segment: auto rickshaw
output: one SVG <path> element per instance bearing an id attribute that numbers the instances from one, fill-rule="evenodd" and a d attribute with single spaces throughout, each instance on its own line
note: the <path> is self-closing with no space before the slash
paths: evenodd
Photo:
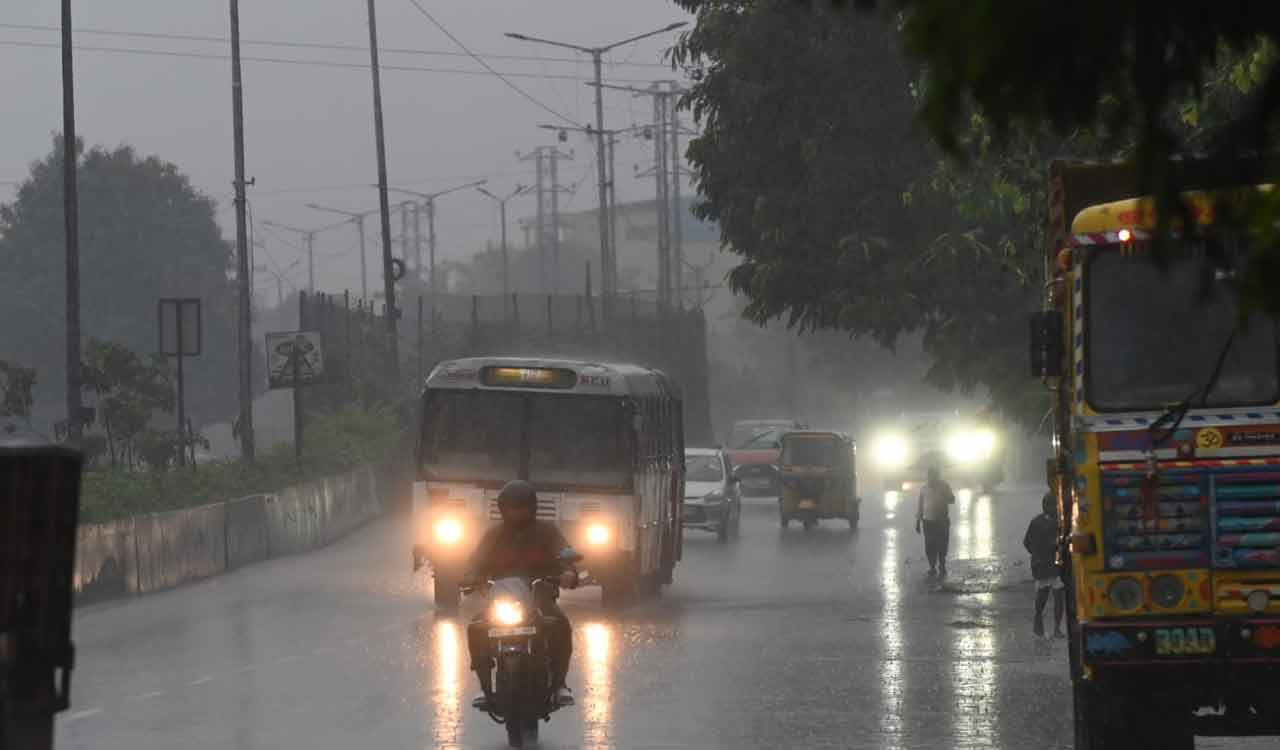
<path id="1" fill-rule="evenodd" d="M 861 499 L 857 496 L 856 447 L 852 438 L 842 433 L 818 431 L 787 432 L 782 438 L 779 462 L 782 491 L 779 499 L 781 527 L 785 529 L 793 518 L 800 521 L 806 530 L 812 529 L 822 519 L 846 519 L 851 529 L 856 529 L 859 521 Z"/>

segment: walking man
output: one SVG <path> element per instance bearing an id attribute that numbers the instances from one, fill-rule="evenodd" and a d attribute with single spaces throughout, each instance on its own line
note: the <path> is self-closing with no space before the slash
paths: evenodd
<path id="1" fill-rule="evenodd" d="M 1036 588 L 1034 631 L 1036 636 L 1044 636 L 1043 614 L 1049 597 L 1052 592 L 1054 604 L 1054 637 L 1063 637 L 1062 624 L 1065 611 L 1065 592 L 1060 569 L 1056 560 L 1058 529 L 1056 497 L 1051 493 L 1046 493 L 1042 500 L 1042 513 L 1032 519 L 1025 534 L 1023 544 L 1031 556 L 1031 569 Z"/>
<path id="2" fill-rule="evenodd" d="M 926 554 L 929 564 L 929 576 L 946 576 L 946 559 L 949 543 L 949 506 L 955 502 L 955 495 L 948 483 L 941 479 L 939 470 L 935 465 L 928 468 L 928 480 L 919 494 L 916 528 L 917 533 L 923 533 L 924 537 Z"/>

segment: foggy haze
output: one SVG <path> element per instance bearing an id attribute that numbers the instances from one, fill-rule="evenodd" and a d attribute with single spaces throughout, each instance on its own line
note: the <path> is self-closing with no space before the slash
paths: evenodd
<path id="1" fill-rule="evenodd" d="M 254 219 L 315 228 L 339 219 L 304 207 L 310 201 L 352 210 L 376 209 L 374 145 L 364 2 L 242 2 L 247 177 L 257 181 L 248 191 Z M 469 58 L 407 0 L 381 0 L 378 15 L 390 184 L 428 192 L 487 177 L 496 193 L 533 183 L 532 164 L 515 160 L 514 151 L 555 143 L 555 134 L 535 127 L 556 119 L 516 93 Z M 195 186 L 217 200 L 225 238 L 233 239 L 230 61 L 82 50 L 76 52 L 77 130 L 88 146 L 132 144 L 143 155 L 158 155 L 190 175 Z M 666 0 L 556 0 L 552 2 L 471 1 L 422 5 L 475 53 L 526 57 L 488 60 L 499 72 L 523 75 L 510 79 L 544 104 L 580 124 L 594 123 L 590 58 L 566 50 L 504 38 L 507 30 L 583 45 L 606 44 L 689 17 Z M 58 5 L 34 0 L 10 0 L 0 12 L 0 69 L 7 101 L 4 142 L 0 147 L 0 201 L 9 201 L 32 161 L 46 155 L 61 124 Z M 225 38 L 228 34 L 227 3 L 193 4 L 140 0 L 124 4 L 76 3 L 74 13 L 77 46 L 229 56 L 229 43 L 86 33 L 95 30 Z M 437 226 L 440 257 L 465 258 L 499 237 L 496 207 L 473 190 L 440 199 Z M 620 48 L 606 58 L 605 82 L 634 85 L 678 77 L 661 59 L 675 35 L 665 34 Z M 328 291 L 359 287 L 355 231 L 343 229 L 316 237 L 317 286 Z M 563 147 L 575 149 L 576 159 L 562 165 L 561 183 L 583 182 L 575 195 L 562 196 L 562 211 L 582 211 L 596 206 L 593 148 L 581 134 L 571 134 Z M 652 179 L 634 179 L 632 165 L 649 166 L 652 145 L 632 138 L 621 143 L 617 152 L 618 202 L 652 198 Z M 650 101 L 611 91 L 605 97 L 606 128 L 624 127 L 652 119 Z M 282 269 L 298 258 L 296 235 L 258 232 Z M 533 198 L 516 198 L 508 208 L 512 244 L 521 241 L 516 219 L 534 214 Z M 352 45 L 350 51 L 252 44 L 258 41 Z M 259 62 L 254 57 L 344 63 L 351 68 Z M 287 274 L 292 284 L 305 289 L 305 266 L 300 263 Z M 367 225 L 370 259 L 376 258 L 376 220 Z M 395 65 L 468 72 L 472 74 L 395 70 Z M 392 54 L 391 48 L 438 51 L 448 55 Z M 275 282 L 261 273 L 256 280 L 262 294 Z"/>

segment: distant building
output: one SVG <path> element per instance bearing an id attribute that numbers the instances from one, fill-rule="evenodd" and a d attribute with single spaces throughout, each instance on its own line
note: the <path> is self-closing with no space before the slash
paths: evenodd
<path id="1" fill-rule="evenodd" d="M 725 276 L 738 261 L 737 256 L 721 251 L 718 225 L 698 219 L 691 211 L 697 197 L 682 198 L 681 224 L 683 253 L 685 264 L 682 275 L 684 290 L 683 302 L 686 307 L 705 306 L 711 324 L 733 308 Z M 617 258 L 621 294 L 637 289 L 637 294 L 653 297 L 658 284 L 658 267 L 657 250 L 658 228 L 657 200 L 620 203 L 616 208 Z M 599 248 L 598 212 L 595 208 L 561 215 L 562 240 L 567 244 L 587 248 Z"/>

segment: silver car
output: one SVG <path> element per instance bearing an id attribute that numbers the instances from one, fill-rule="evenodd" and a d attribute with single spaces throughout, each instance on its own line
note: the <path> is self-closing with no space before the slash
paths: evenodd
<path id="1" fill-rule="evenodd" d="M 720 541 L 724 541 L 739 531 L 741 519 L 741 502 L 738 479 L 734 476 L 725 453 L 717 448 L 688 448 L 685 453 L 685 493 L 683 523 L 685 528 L 698 529 L 714 532 Z"/>

